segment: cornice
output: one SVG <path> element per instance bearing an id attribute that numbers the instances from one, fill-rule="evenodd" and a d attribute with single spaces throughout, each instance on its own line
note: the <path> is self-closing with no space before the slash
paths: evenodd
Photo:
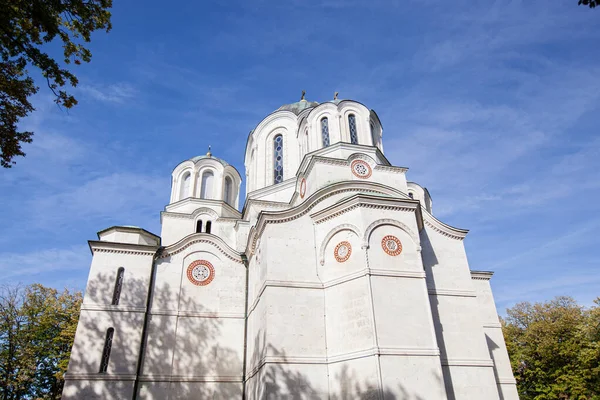
<path id="1" fill-rule="evenodd" d="M 255 247 L 258 239 L 262 234 L 267 224 L 274 223 L 282 223 L 297 219 L 309 212 L 318 204 L 331 196 L 347 192 L 376 193 L 392 196 L 397 196 L 396 201 L 405 201 L 409 204 L 411 201 L 405 194 L 393 188 L 378 183 L 354 180 L 334 183 L 320 189 L 314 193 L 303 202 L 297 206 L 281 211 L 260 211 L 256 224 L 251 229 L 248 236 L 248 242 L 246 246 L 246 253 L 250 255 L 254 254 Z"/>
<path id="2" fill-rule="evenodd" d="M 71 380 L 79 380 L 102 381 L 135 381 L 135 374 L 123 374 L 101 373 L 87 374 L 73 373 L 67 372 L 64 377 L 66 381 Z"/>
<path id="3" fill-rule="evenodd" d="M 101 241 L 94 241 L 90 240 L 88 243 L 92 254 L 99 253 L 109 253 L 133 255 L 148 256 L 154 256 L 155 252 L 160 247 L 158 246 L 135 244 L 113 242 Z"/>
<path id="4" fill-rule="evenodd" d="M 169 210 L 171 210 L 177 207 L 188 203 L 197 205 L 201 206 L 207 204 L 219 207 L 226 209 L 231 212 L 235 215 L 241 218 L 241 212 L 224 201 L 220 200 L 206 199 L 202 199 L 194 197 L 188 197 L 179 201 L 166 205 L 164 211 L 161 212 L 161 217 L 163 213 L 177 213 Z"/>
<path id="5" fill-rule="evenodd" d="M 465 229 L 456 228 L 446 224 L 440 221 L 427 211 L 428 210 L 422 209 L 423 217 L 423 221 L 425 225 L 426 225 L 435 231 L 447 237 L 458 240 L 462 240 L 465 238 L 469 231 Z"/>
<path id="6" fill-rule="evenodd" d="M 494 273 L 495 272 L 487 271 L 476 271 L 472 270 L 470 271 L 472 280 L 482 280 L 489 281 L 492 277 Z"/>
<path id="7" fill-rule="evenodd" d="M 351 197 L 341 201 L 331 206 L 310 215 L 310 216 L 317 225 L 327 221 L 358 208 L 368 208 L 392 211 L 415 212 L 418 207 L 418 203 L 414 201 L 399 199 L 393 199 L 359 193 Z"/>
<path id="8" fill-rule="evenodd" d="M 211 245 L 218 249 L 221 253 L 231 260 L 241 264 L 243 263 L 242 258 L 242 253 L 239 252 L 230 247 L 225 241 L 219 237 L 211 234 L 203 233 L 195 233 L 185 237 L 178 242 L 166 247 L 159 258 L 162 259 L 173 256 L 180 253 L 192 245 L 199 243 L 206 243 Z"/>

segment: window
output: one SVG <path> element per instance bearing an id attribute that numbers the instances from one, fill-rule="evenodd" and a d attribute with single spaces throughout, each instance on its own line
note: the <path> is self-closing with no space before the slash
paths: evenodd
<path id="1" fill-rule="evenodd" d="M 350 114 L 348 117 L 348 121 L 350 134 L 351 143 L 354 144 L 358 144 L 358 139 L 356 123 L 356 119 L 354 114 Z"/>
<path id="2" fill-rule="evenodd" d="M 370 128 L 372 139 L 372 144 L 373 146 L 377 146 L 377 140 L 376 140 L 374 124 L 372 123 L 370 124 Z"/>
<path id="3" fill-rule="evenodd" d="M 105 342 L 102 355 L 100 368 L 99 373 L 106 373 L 109 361 L 113 338 L 114 330 L 112 327 L 107 330 L 106 335 Z"/>
<path id="4" fill-rule="evenodd" d="M 212 223 L 211 221 L 207 221 L 206 224 L 206 233 L 211 233 L 211 227 Z"/>
<path id="5" fill-rule="evenodd" d="M 120 267 L 117 272 L 117 276 L 116 279 L 115 284 L 112 301 L 111 305 L 118 305 L 119 303 L 120 296 L 123 282 L 124 274 L 124 268 Z"/>
<path id="6" fill-rule="evenodd" d="M 274 185 L 283 181 L 283 137 L 284 136 L 280 135 L 275 136 L 273 141 L 274 147 Z"/>
<path id="7" fill-rule="evenodd" d="M 206 171 L 202 174 L 201 191 L 200 198 L 204 199 L 208 199 L 212 198 L 212 189 L 214 177 L 214 175 L 212 171 Z"/>
<path id="8" fill-rule="evenodd" d="M 190 192 L 191 174 L 190 172 L 186 172 L 183 176 L 180 186 L 180 195 L 179 200 L 185 199 L 186 198 L 190 196 Z"/>
<path id="9" fill-rule="evenodd" d="M 226 177 L 225 180 L 224 197 L 224 201 L 229 204 L 233 206 L 232 191 L 232 181 L 230 177 Z"/>
<path id="10" fill-rule="evenodd" d="M 201 233 L 202 231 L 202 220 L 198 220 L 196 224 L 196 233 Z"/>
<path id="11" fill-rule="evenodd" d="M 326 118 L 321 119 L 321 127 L 322 139 L 323 147 L 326 147 L 330 145 L 329 129 L 328 122 L 328 118 L 324 117 Z"/>
<path id="12" fill-rule="evenodd" d="M 411 199 L 414 199 L 414 194 L 411 192 L 409 192 L 408 195 Z"/>

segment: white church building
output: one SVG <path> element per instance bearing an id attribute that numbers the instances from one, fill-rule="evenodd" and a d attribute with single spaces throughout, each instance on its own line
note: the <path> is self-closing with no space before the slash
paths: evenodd
<path id="1" fill-rule="evenodd" d="M 239 204 L 242 175 L 231 165 L 210 153 L 181 162 L 172 172 L 170 202 L 160 214 L 162 228 L 160 237 L 136 226 L 114 226 L 98 232 L 98 240 L 88 241 L 93 257 L 62 399 L 263 399 L 508 400 L 519 399 L 489 282 L 492 272 L 470 270 L 463 242 L 468 230 L 452 227 L 435 218 L 429 190 L 407 179 L 407 168 L 391 165 L 384 155 L 381 122 L 375 112 L 357 101 L 336 99 L 322 103 L 304 100 L 283 106 L 264 118 L 249 134 L 244 157 L 246 194 L 244 204 Z"/>

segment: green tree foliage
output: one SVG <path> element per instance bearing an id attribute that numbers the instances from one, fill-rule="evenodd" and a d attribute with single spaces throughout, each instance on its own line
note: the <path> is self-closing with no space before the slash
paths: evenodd
<path id="1" fill-rule="evenodd" d="M 594 8 L 598 5 L 600 5 L 600 1 L 598 0 L 580 0 L 578 1 L 578 5 L 590 6 L 588 7 L 590 8 Z"/>
<path id="2" fill-rule="evenodd" d="M 24 117 L 34 110 L 28 98 L 37 92 L 38 88 L 28 73 L 27 66 L 39 67 L 49 89 L 53 92 L 57 104 L 66 108 L 70 108 L 77 104 L 77 100 L 63 89 L 67 83 L 74 87 L 78 84 L 77 77 L 66 67 L 72 63 L 77 65 L 91 60 L 91 52 L 83 44 L 90 42 L 92 32 L 99 30 L 111 30 L 110 9 L 113 0 L 0 0 L 0 165 L 8 169 L 14 162 L 13 157 L 25 155 L 21 148 L 21 144 L 31 142 L 32 132 L 19 132 L 17 126 L 19 119 Z M 58 62 L 46 52 L 47 44 L 57 38 L 62 42 L 63 63 Z"/>
<path id="3" fill-rule="evenodd" d="M 66 371 L 77 325 L 82 297 L 81 292 L 70 293 L 67 289 L 61 293 L 54 289 L 37 284 L 25 287 L 4 287 L 0 292 L 0 400 L 25 399 L 60 399 L 64 382 L 64 375 Z"/>
<path id="4" fill-rule="evenodd" d="M 600 400 L 600 298 L 596 299 L 596 305 L 588 309 L 580 306 L 571 297 L 558 297 L 549 302 L 532 304 L 528 302 L 520 303 L 507 310 L 507 316 L 502 322 L 506 343 L 521 400 L 551 400 L 555 399 L 576 400 Z"/>

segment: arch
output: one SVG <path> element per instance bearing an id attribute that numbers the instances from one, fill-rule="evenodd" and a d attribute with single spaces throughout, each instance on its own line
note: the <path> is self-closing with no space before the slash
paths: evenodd
<path id="1" fill-rule="evenodd" d="M 224 200 L 227 204 L 234 205 L 233 202 L 233 186 L 232 179 L 228 176 L 225 177 L 224 190 Z"/>
<path id="2" fill-rule="evenodd" d="M 319 260 L 321 265 L 324 265 L 324 254 L 327 246 L 332 237 L 338 233 L 345 230 L 349 230 L 353 232 L 357 235 L 357 238 L 360 238 L 362 236 L 359 228 L 354 225 L 350 224 L 342 224 L 332 229 L 325 237 L 322 242 L 319 252 Z"/>
<path id="3" fill-rule="evenodd" d="M 180 183 L 179 200 L 186 199 L 184 198 L 190 197 L 191 178 L 191 174 L 190 171 L 186 171 L 182 176 L 181 182 Z"/>
<path id="4" fill-rule="evenodd" d="M 350 136 L 351 143 L 354 144 L 358 144 L 358 132 L 356 122 L 356 118 L 354 114 L 349 114 L 348 117 L 348 124 Z"/>
<path id="5" fill-rule="evenodd" d="M 122 288 L 124 276 L 124 269 L 125 268 L 121 267 L 117 269 L 117 275 L 116 277 L 114 290 L 113 292 L 112 305 L 118 305 L 119 303 Z"/>
<path id="6" fill-rule="evenodd" d="M 192 217 L 195 218 L 202 214 L 207 214 L 215 219 L 219 217 L 218 213 L 213 210 L 213 209 L 206 207 L 202 207 L 200 208 L 199 208 L 192 213 Z"/>
<path id="7" fill-rule="evenodd" d="M 114 328 L 110 326 L 107 330 L 100 364 L 99 373 L 106 373 L 107 371 L 109 361 L 110 357 L 110 353 L 112 348 L 113 337 L 114 333 Z"/>
<path id="8" fill-rule="evenodd" d="M 327 117 L 325 117 L 321 119 L 321 128 L 322 146 L 327 148 L 330 144 L 329 125 L 329 121 Z"/>
<path id="9" fill-rule="evenodd" d="M 277 134 L 273 139 L 273 184 L 275 184 L 283 182 L 284 176 L 284 151 L 283 134 Z"/>
<path id="10" fill-rule="evenodd" d="M 379 219 L 370 224 L 367 228 L 364 235 L 363 240 L 363 245 L 368 245 L 371 234 L 377 227 L 384 225 L 389 225 L 397 227 L 402 230 L 406 232 L 412 239 L 416 246 L 420 246 L 419 238 L 412 230 L 412 229 L 405 224 L 399 221 L 391 219 Z"/>
<path id="11" fill-rule="evenodd" d="M 200 199 L 211 199 L 213 195 L 214 174 L 212 170 L 207 170 L 203 172 L 201 179 L 201 186 Z"/>

